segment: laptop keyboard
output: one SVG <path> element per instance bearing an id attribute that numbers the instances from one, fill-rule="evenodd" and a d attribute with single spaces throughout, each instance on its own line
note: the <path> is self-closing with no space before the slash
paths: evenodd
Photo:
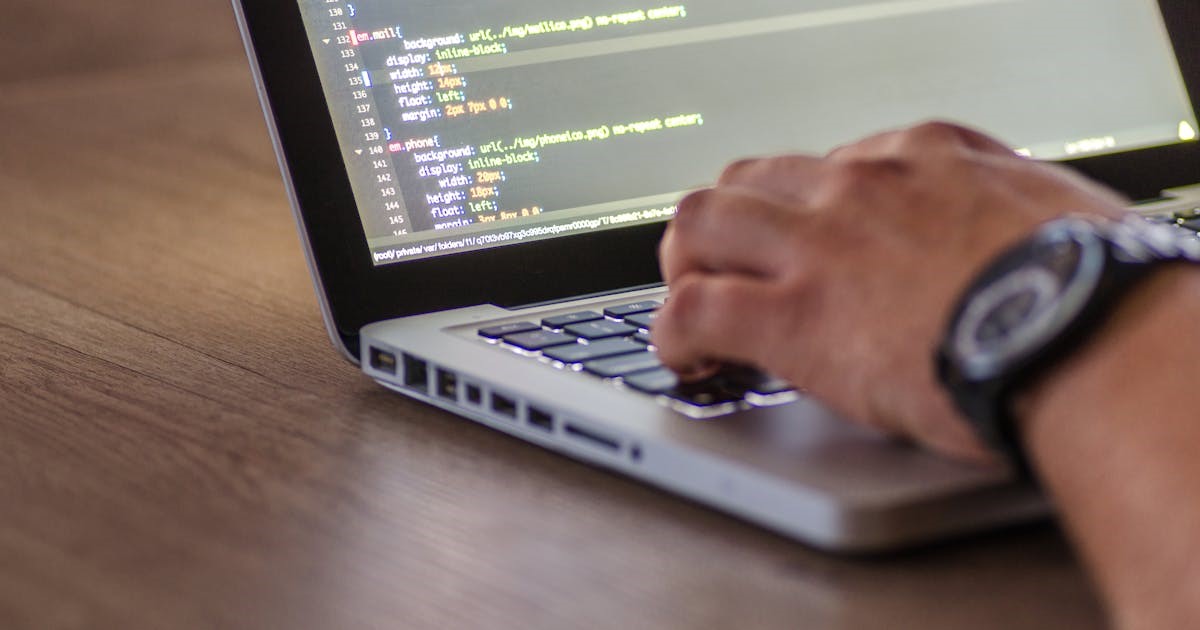
<path id="1" fill-rule="evenodd" d="M 793 387 L 781 380 L 747 368 L 729 368 L 711 379 L 697 383 L 684 383 L 671 371 L 661 364 L 651 343 L 649 332 L 661 303 L 657 301 L 641 301 L 607 308 L 602 311 L 584 311 L 545 318 L 540 323 L 520 322 L 478 329 L 478 335 L 486 341 L 559 368 L 578 372 L 582 377 L 604 379 L 624 389 L 655 397 L 658 401 L 691 417 L 711 418 L 754 406 L 773 406 L 790 402 L 799 397 Z"/>
<path id="2" fill-rule="evenodd" d="M 791 385 L 779 379 L 748 368 L 731 368 L 708 380 L 697 383 L 684 383 L 658 360 L 649 333 L 661 302 L 650 300 L 609 307 L 600 311 L 588 310 L 545 318 L 540 322 L 518 322 L 478 329 L 478 335 L 488 342 L 561 369 L 578 372 L 581 376 L 606 380 L 624 389 L 655 397 L 660 402 L 691 417 L 711 418 L 754 406 L 773 406 L 795 401 L 799 395 Z M 1200 232 L 1200 208 L 1150 218 L 1151 221 L 1173 224 L 1192 232 Z"/>

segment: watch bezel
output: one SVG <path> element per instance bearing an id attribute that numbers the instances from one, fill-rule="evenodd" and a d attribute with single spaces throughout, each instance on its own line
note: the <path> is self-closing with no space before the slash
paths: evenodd
<path id="1" fill-rule="evenodd" d="M 978 382 L 989 381 L 1018 369 L 1034 360 L 1041 350 L 1065 332 L 1087 306 L 1104 278 L 1108 245 L 1096 232 L 1096 226 L 1082 219 L 1066 219 L 1047 224 L 1030 239 L 1005 253 L 992 264 L 970 288 L 955 315 L 949 339 L 951 354 L 963 380 Z M 978 328 L 994 310 L 1010 287 L 1004 284 L 1011 279 L 1041 268 L 1039 253 L 1067 241 L 1076 244 L 1080 250 L 1078 263 L 1049 305 L 1031 312 L 1029 319 L 1021 324 L 1016 333 L 1008 337 L 1008 343 L 994 350 L 983 350 L 975 341 Z"/>

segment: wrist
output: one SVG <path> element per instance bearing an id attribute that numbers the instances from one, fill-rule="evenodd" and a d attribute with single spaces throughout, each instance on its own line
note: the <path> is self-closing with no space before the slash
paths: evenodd
<path id="1" fill-rule="evenodd" d="M 1108 319 L 1090 339 L 1014 397 L 1014 418 L 1020 438 L 1035 463 L 1045 459 L 1043 440 L 1067 428 L 1068 421 L 1057 422 L 1059 431 L 1046 431 L 1048 423 L 1084 415 L 1089 412 L 1110 407 L 1115 399 L 1127 401 L 1133 398 L 1131 388 L 1153 387 L 1164 364 L 1175 363 L 1168 358 L 1180 351 L 1175 333 L 1194 325 L 1195 315 L 1200 313 L 1200 270 L 1190 264 L 1168 265 L 1156 272 L 1122 300 Z M 1076 427 L 1083 432 L 1088 427 Z"/>
<path id="2" fill-rule="evenodd" d="M 1194 488 L 1200 472 L 1194 453 L 1200 434 L 1189 392 L 1194 389 L 1194 362 L 1200 351 L 1200 333 L 1193 322 L 1200 311 L 1200 269 L 1172 265 L 1155 273 L 1127 296 L 1095 336 L 1028 388 L 1016 401 L 1016 428 L 1032 466 L 1056 503 L 1068 532 L 1077 544 L 1115 618 L 1123 620 L 1122 627 L 1137 627 L 1136 619 L 1154 620 L 1139 627 L 1180 627 L 1179 619 L 1169 622 L 1163 618 L 1192 610 L 1200 575 L 1192 560 L 1198 551 L 1195 533 L 1200 525 L 1200 509 L 1194 508 Z"/>

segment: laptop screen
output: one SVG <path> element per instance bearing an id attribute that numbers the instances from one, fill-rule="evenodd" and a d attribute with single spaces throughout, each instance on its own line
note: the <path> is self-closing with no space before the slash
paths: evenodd
<path id="1" fill-rule="evenodd" d="M 301 8 L 367 239 L 376 266 L 669 220 L 682 194 L 712 181 L 725 164 L 740 157 L 792 152 L 819 153 L 866 134 L 932 118 L 953 119 L 987 130 L 1033 158 L 1056 160 L 1197 140 L 1198 125 L 1156 1 L 1150 0 L 1092 0 L 1083 11 L 1078 0 L 686 0 L 679 4 L 638 4 L 638 0 L 301 0 Z"/>

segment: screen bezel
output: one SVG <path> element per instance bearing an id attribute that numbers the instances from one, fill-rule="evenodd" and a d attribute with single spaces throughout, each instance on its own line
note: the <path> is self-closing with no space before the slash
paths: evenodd
<path id="1" fill-rule="evenodd" d="M 357 335 L 362 326 L 382 320 L 487 303 L 508 307 L 616 291 L 661 283 L 655 252 L 665 224 L 645 225 L 375 267 L 371 256 L 305 28 L 297 0 L 233 0 L 239 3 L 251 53 L 277 136 L 277 142 L 306 236 L 332 322 L 347 349 L 357 357 Z M 1152 198 L 1166 189 L 1200 182 L 1200 141 L 1070 161 L 1065 163 L 1135 199 Z M 1200 4 L 1192 0 L 1159 0 L 1194 108 L 1200 103 Z"/>

